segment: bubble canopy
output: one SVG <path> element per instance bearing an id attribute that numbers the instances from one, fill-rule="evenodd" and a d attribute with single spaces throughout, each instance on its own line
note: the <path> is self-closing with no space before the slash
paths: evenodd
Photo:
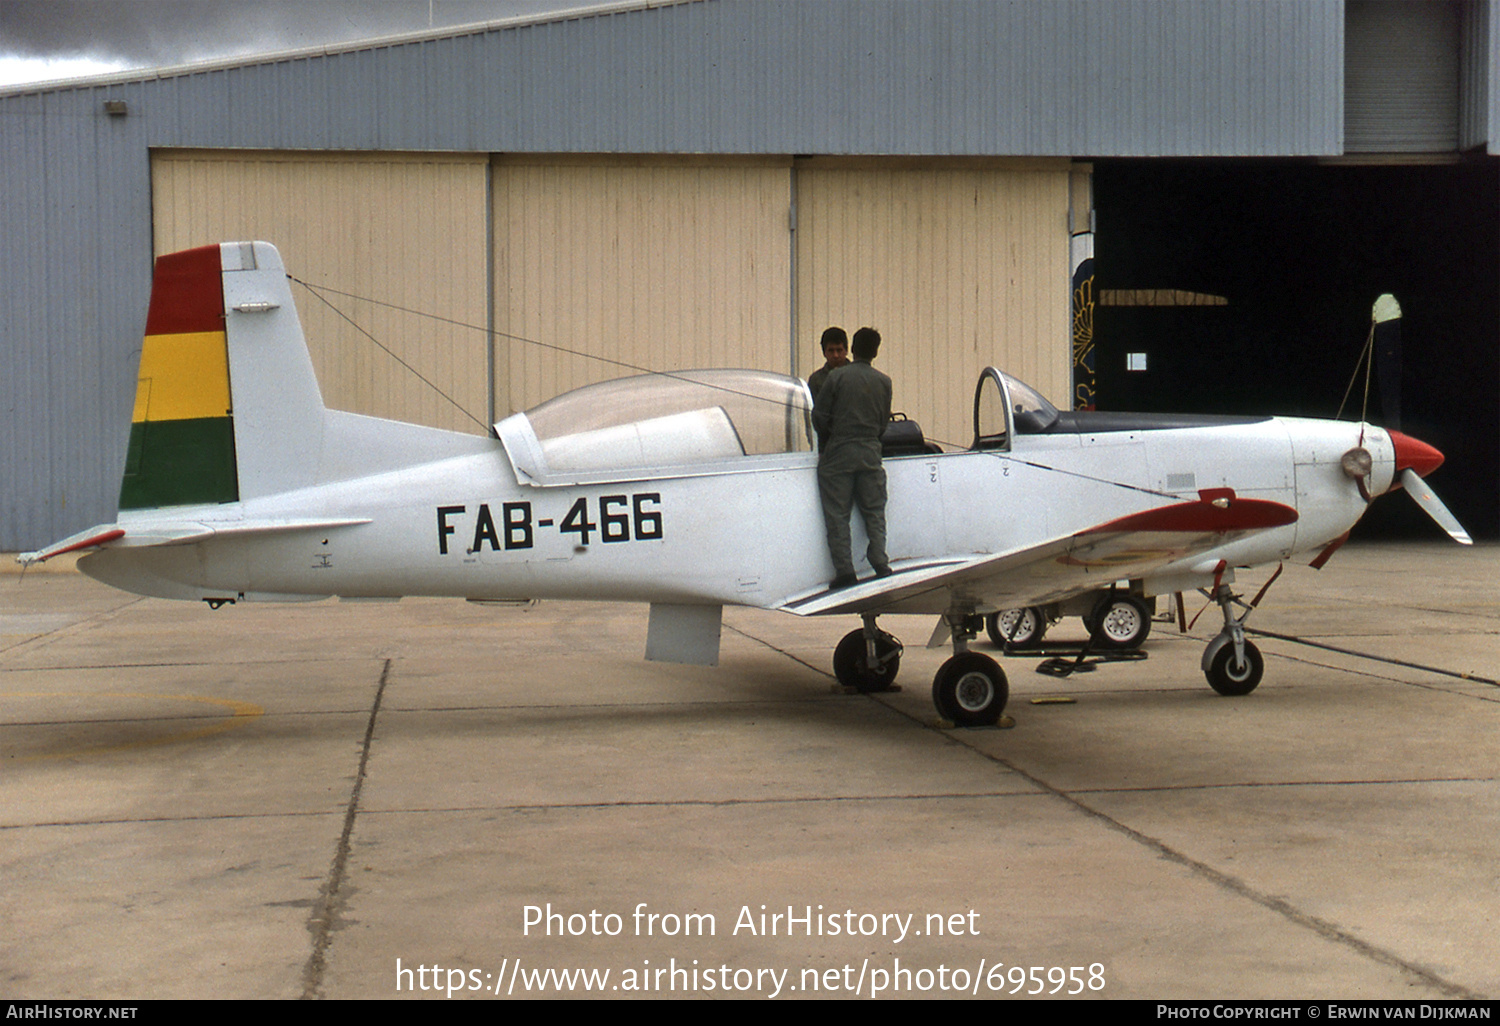
<path id="1" fill-rule="evenodd" d="M 496 432 L 506 447 L 519 477 L 541 484 L 609 479 L 627 472 L 681 468 L 745 457 L 812 452 L 811 397 L 804 381 L 767 371 L 719 369 L 639 375 L 580 387 L 496 424 Z"/>

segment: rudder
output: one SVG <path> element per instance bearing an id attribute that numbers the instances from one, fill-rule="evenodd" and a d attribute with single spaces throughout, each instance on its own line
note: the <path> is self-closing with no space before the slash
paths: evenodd
<path id="1" fill-rule="evenodd" d="M 162 256 L 156 262 L 119 506 L 122 510 L 236 501 L 239 497 L 219 246 L 210 246 Z"/>
<path id="2" fill-rule="evenodd" d="M 315 483 L 325 424 L 325 410 L 279 254 L 268 242 L 219 244 L 163 255 L 156 260 L 120 504 L 122 510 L 234 502 Z"/>

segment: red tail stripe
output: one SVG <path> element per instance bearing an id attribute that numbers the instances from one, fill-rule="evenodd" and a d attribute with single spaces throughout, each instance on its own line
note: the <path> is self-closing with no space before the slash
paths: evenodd
<path id="1" fill-rule="evenodd" d="M 213 245 L 161 256 L 156 261 L 145 335 L 223 331 L 224 317 L 220 253 L 219 246 Z"/>

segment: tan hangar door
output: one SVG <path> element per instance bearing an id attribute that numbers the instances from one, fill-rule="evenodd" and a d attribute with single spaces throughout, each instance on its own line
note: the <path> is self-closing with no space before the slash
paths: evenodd
<path id="1" fill-rule="evenodd" d="M 157 254 L 226 241 L 263 240 L 277 245 L 290 275 L 326 290 L 321 297 L 294 283 L 293 291 L 326 404 L 333 408 L 475 433 L 488 431 L 486 155 L 320 154 L 238 151 L 158 151 L 152 157 L 154 248 Z"/>
<path id="2" fill-rule="evenodd" d="M 494 279 L 497 330 L 495 372 L 497 416 L 525 408 L 579 385 L 635 373 L 703 367 L 790 370 L 790 162 L 705 158 L 659 160 L 550 157 L 497 157 L 493 167 Z"/>
<path id="3" fill-rule="evenodd" d="M 1068 240 L 1069 165 L 1066 161 L 948 162 L 906 167 L 814 158 L 797 164 L 797 307 L 799 371 L 804 377 L 821 363 L 816 342 L 825 326 L 839 324 L 851 335 L 862 325 L 876 326 L 884 340 L 876 365 L 893 377 L 896 408 L 921 423 L 927 436 L 951 447 L 971 444 L 973 391 L 981 369 L 992 364 L 1028 382 L 1065 410 L 1070 406 L 1071 321 Z"/>

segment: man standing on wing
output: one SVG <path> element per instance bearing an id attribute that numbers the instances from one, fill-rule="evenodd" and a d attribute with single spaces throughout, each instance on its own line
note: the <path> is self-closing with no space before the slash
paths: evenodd
<path id="1" fill-rule="evenodd" d="M 852 341 L 853 362 L 832 371 L 816 395 L 813 418 L 820 444 L 818 478 L 829 549 L 836 573 L 830 588 L 844 588 L 857 582 L 851 552 L 850 510 L 854 504 L 859 507 L 869 541 L 866 555 L 878 578 L 891 574 L 885 549 L 886 478 L 882 463 L 881 436 L 890 420 L 892 397 L 892 380 L 871 365 L 879 350 L 881 338 L 877 330 L 865 326 L 856 332 Z"/>

